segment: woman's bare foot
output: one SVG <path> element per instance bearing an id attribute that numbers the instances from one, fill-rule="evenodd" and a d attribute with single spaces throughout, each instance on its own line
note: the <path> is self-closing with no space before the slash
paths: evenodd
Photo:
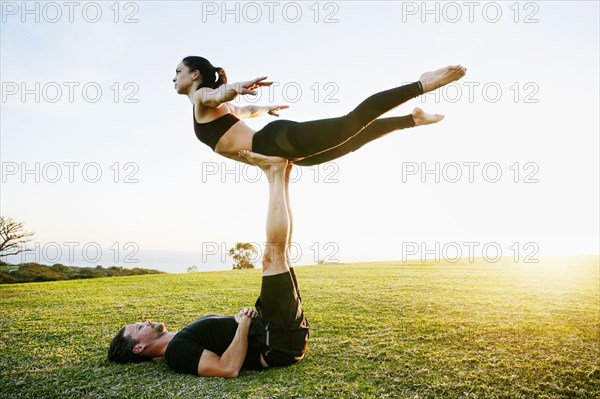
<path id="1" fill-rule="evenodd" d="M 248 150 L 240 150 L 238 153 L 239 156 L 244 158 L 252 164 L 257 166 L 266 172 L 270 170 L 284 170 L 288 163 L 287 159 L 281 157 L 271 156 L 267 156 L 257 153 L 252 152 Z"/>
<path id="2" fill-rule="evenodd" d="M 423 73 L 419 79 L 423 87 L 423 92 L 426 93 L 434 90 L 448 84 L 461 78 L 466 75 L 466 68 L 459 65 L 445 67 L 434 71 Z"/>
<path id="3" fill-rule="evenodd" d="M 415 126 L 421 126 L 435 123 L 439 122 L 444 119 L 444 115 L 436 114 L 431 114 L 425 113 L 422 109 L 417 107 L 418 108 L 414 108 L 411 114 L 415 123 Z"/>

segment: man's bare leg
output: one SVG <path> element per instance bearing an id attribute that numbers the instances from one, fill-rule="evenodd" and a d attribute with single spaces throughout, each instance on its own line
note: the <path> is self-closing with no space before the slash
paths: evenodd
<path id="1" fill-rule="evenodd" d="M 285 188 L 285 178 L 288 162 L 285 158 L 266 156 L 245 150 L 241 150 L 238 154 L 249 162 L 257 166 L 266 174 L 269 185 L 269 199 L 266 229 L 267 236 L 265 249 L 262 262 L 263 266 L 262 275 L 265 276 L 274 275 L 289 272 L 287 252 L 288 240 L 290 229 L 290 221 L 286 199 Z"/>
<path id="2" fill-rule="evenodd" d="M 292 244 L 293 224 L 293 218 L 291 208 L 289 190 L 289 181 L 292 169 L 293 169 L 293 165 L 290 161 L 286 166 L 284 177 L 284 181 L 285 187 L 284 187 L 286 203 L 288 215 L 289 223 L 289 231 L 287 240 L 286 255 L 286 260 L 289 268 L 291 268 L 290 255 L 290 245 Z"/>
<path id="3" fill-rule="evenodd" d="M 294 268 L 292 267 L 290 259 L 291 245 L 293 243 L 292 239 L 293 229 L 293 220 L 291 208 L 289 189 L 289 183 L 291 172 L 293 168 L 293 164 L 291 162 L 287 164 L 284 177 L 285 177 L 285 191 L 289 222 L 290 222 L 289 232 L 287 241 L 286 256 L 286 260 L 297 293 L 300 297 L 300 293 Z"/>

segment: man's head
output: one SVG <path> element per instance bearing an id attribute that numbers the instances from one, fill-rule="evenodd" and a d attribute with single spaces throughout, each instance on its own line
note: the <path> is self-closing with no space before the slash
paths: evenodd
<path id="1" fill-rule="evenodd" d="M 108 357 L 110 361 L 120 363 L 136 363 L 150 360 L 156 356 L 153 353 L 153 346 L 157 341 L 161 337 L 167 332 L 164 323 L 154 323 L 148 320 L 143 323 L 136 323 L 128 325 L 121 329 L 111 342 L 108 353 Z"/>

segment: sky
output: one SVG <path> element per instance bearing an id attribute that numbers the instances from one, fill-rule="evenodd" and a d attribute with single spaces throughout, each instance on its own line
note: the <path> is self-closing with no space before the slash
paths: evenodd
<path id="1" fill-rule="evenodd" d="M 294 169 L 290 191 L 294 218 L 292 260 L 297 264 L 416 259 L 442 261 L 480 257 L 493 264 L 500 255 L 513 258 L 516 263 L 533 262 L 546 255 L 600 254 L 599 175 L 599 2 L 554 1 L 516 2 L 205 2 L 195 1 L 1 2 L 0 38 L 0 162 L 1 166 L 0 215 L 22 222 L 34 235 L 27 253 L 5 258 L 10 263 L 29 262 L 154 268 L 170 272 L 184 272 L 193 264 L 201 270 L 231 269 L 232 261 L 225 254 L 237 241 L 256 243 L 258 265 L 264 246 L 268 185 L 257 169 L 219 156 L 195 138 L 189 100 L 175 92 L 172 81 L 176 66 L 185 55 L 201 55 L 225 70 L 231 83 L 263 76 L 276 83 L 255 97 L 241 96 L 233 104 L 289 105 L 279 118 L 303 121 L 344 115 L 373 93 L 418 80 L 421 73 L 456 63 L 467 67 L 467 75 L 458 82 L 397 107 L 383 117 L 406 115 L 415 107 L 446 116 L 439 124 L 397 131 L 331 163 Z M 266 116 L 244 121 L 257 130 L 276 118 Z"/>

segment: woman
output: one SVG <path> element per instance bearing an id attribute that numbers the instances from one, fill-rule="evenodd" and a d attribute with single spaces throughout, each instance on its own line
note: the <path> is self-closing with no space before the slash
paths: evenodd
<path id="1" fill-rule="evenodd" d="M 377 119 L 380 115 L 417 96 L 443 86 L 464 76 L 467 69 L 459 65 L 447 67 L 423 74 L 416 82 L 372 95 L 345 116 L 305 122 L 283 120 L 273 121 L 257 132 L 239 119 L 267 114 L 278 116 L 276 112 L 289 106 L 261 107 L 257 106 L 237 107 L 228 102 L 240 95 L 255 95 L 258 88 L 272 85 L 265 77 L 229 85 L 223 68 L 213 66 L 205 57 L 188 56 L 177 66 L 173 81 L 178 94 L 187 95 L 193 105 L 194 129 L 198 138 L 219 154 L 232 159 L 247 163 L 246 159 L 238 155 L 239 151 L 248 150 L 265 155 L 282 157 L 304 167 L 330 161 L 355 150 L 368 142 L 385 135 L 395 130 L 439 122 L 444 116 L 427 114 L 417 107 L 409 116 Z"/>

